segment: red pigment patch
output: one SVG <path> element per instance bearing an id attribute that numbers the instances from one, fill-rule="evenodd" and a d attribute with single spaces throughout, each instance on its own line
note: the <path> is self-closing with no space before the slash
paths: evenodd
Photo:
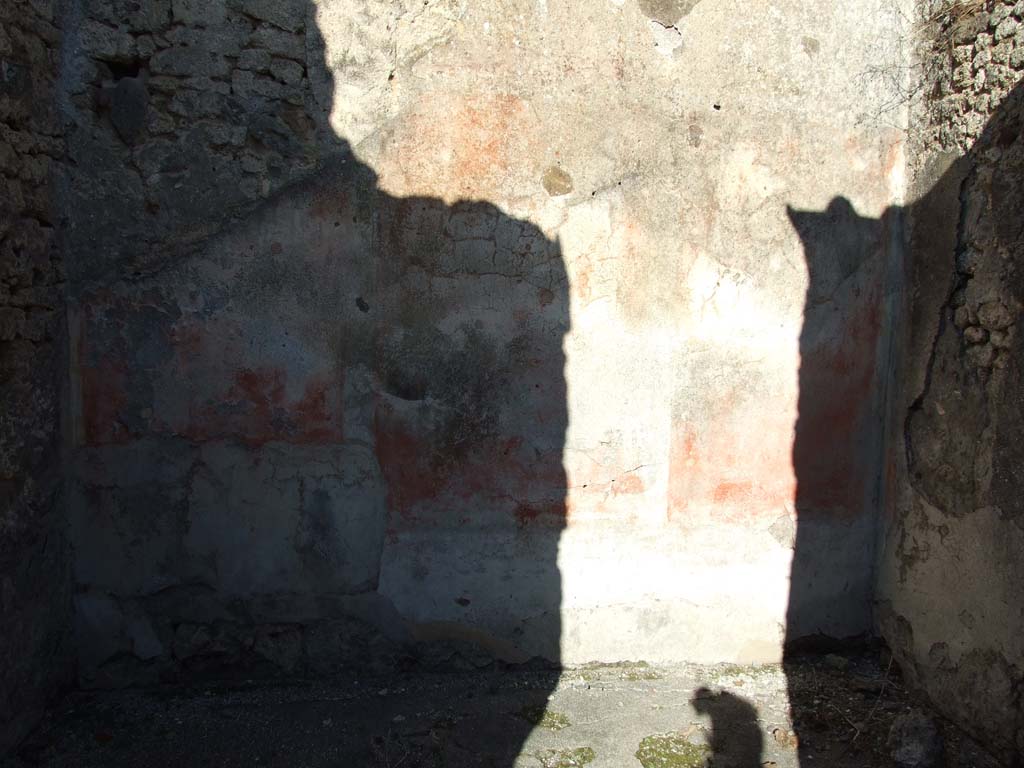
<path id="1" fill-rule="evenodd" d="M 340 218 L 346 215 L 349 207 L 349 196 L 347 191 L 341 191 L 336 195 L 320 194 L 313 199 L 311 207 L 311 214 L 316 218 L 327 220 L 333 218 Z"/>
<path id="2" fill-rule="evenodd" d="M 180 324 L 174 326 L 170 333 L 170 339 L 173 346 L 177 365 L 183 370 L 187 370 L 202 353 L 203 335 L 199 326 L 189 324 L 185 325 Z"/>
<path id="3" fill-rule="evenodd" d="M 389 507 L 403 516 L 408 516 L 415 505 L 423 501 L 436 498 L 445 486 L 445 479 L 431 466 L 429 446 L 412 433 L 403 429 L 386 409 L 378 407 L 375 418 L 376 454 L 388 487 Z"/>
<path id="4" fill-rule="evenodd" d="M 533 156 L 539 152 L 539 134 L 534 115 L 523 101 L 510 94 L 462 97 L 430 93 L 424 95 L 405 117 L 402 127 L 393 137 L 390 155 L 394 160 L 392 176 L 404 180 L 404 193 L 436 194 L 436 190 L 444 190 L 450 195 L 465 198 L 497 199 L 511 169 L 517 167 L 517 158 Z"/>
<path id="5" fill-rule="evenodd" d="M 332 409 L 330 403 L 332 395 L 340 401 L 341 382 L 321 374 L 309 377 L 305 382 L 302 398 L 290 401 L 287 397 L 287 373 L 279 368 L 246 368 L 235 372 L 233 383 L 223 397 L 213 404 L 193 405 L 190 410 L 188 423 L 176 431 L 199 441 L 229 437 L 239 439 L 251 445 L 260 445 L 274 441 L 298 444 L 316 444 L 343 441 L 342 413 Z"/>
<path id="6" fill-rule="evenodd" d="M 732 397 L 726 396 L 716 410 L 711 423 L 698 427 L 692 424 L 681 424 L 676 429 L 670 444 L 667 518 L 688 521 L 687 510 L 713 510 L 715 519 L 738 521 L 766 514 L 777 514 L 780 507 L 794 495 L 789 455 L 792 437 L 791 420 L 783 415 L 767 414 L 750 406 L 738 411 L 731 404 Z M 759 435 L 756 449 L 742 448 L 744 439 L 751 434 Z"/>
<path id="7" fill-rule="evenodd" d="M 534 525 L 563 527 L 566 516 L 566 482 L 560 455 L 535 457 L 519 435 L 482 440 L 469 450 L 454 454 L 424 427 L 411 423 L 413 417 L 405 417 L 383 402 L 378 404 L 375 419 L 376 454 L 387 485 L 389 508 L 393 511 L 392 526 L 430 525 L 433 518 L 444 519 L 454 503 L 458 506 L 506 505 L 513 500 L 517 502 L 513 514 L 518 527 Z"/>
<path id="8" fill-rule="evenodd" d="M 234 367 L 229 361 L 246 360 L 248 349 L 242 346 L 248 337 L 230 318 L 200 322 L 188 316 L 177 323 L 168 331 L 175 354 L 168 367 L 153 378 L 172 397 L 187 400 L 187 414 L 169 423 L 156 421 L 153 430 L 186 436 L 199 442 L 217 439 L 237 439 L 253 445 L 276 441 L 299 444 L 339 443 L 343 438 L 343 372 L 321 371 L 295 373 L 282 365 L 266 364 Z M 191 382 L 190 386 L 182 386 L 178 380 Z M 288 394 L 301 388 L 301 395 Z"/>
<path id="9" fill-rule="evenodd" d="M 617 479 L 612 485 L 612 490 L 615 495 L 628 494 L 639 494 L 644 492 L 645 487 L 640 477 L 634 473 L 628 473 Z"/>
<path id="10" fill-rule="evenodd" d="M 667 516 L 670 521 L 675 513 L 685 510 L 689 502 L 687 479 L 699 472 L 700 457 L 697 447 L 697 438 L 695 430 L 691 425 L 682 424 L 673 433 L 669 448 L 669 479 L 667 493 Z"/>
<path id="11" fill-rule="evenodd" d="M 519 527 L 535 526 L 554 527 L 560 528 L 565 526 L 566 512 L 566 505 L 564 501 L 546 502 L 526 504 L 520 504 L 515 511 L 516 522 Z"/>
<path id="12" fill-rule="evenodd" d="M 837 345 L 818 349 L 806 354 L 801 362 L 799 411 L 792 457 L 798 484 L 796 503 L 798 510 L 844 508 L 849 511 L 859 510 L 863 500 L 867 457 L 859 454 L 858 434 L 868 424 L 876 372 L 876 350 L 881 327 L 879 295 L 873 291 L 862 299 L 849 320 L 844 337 Z"/>
<path id="13" fill-rule="evenodd" d="M 760 516 L 775 516 L 786 503 L 794 503 L 799 513 L 822 509 L 832 513 L 858 513 L 862 508 L 867 479 L 867 465 L 876 458 L 865 455 L 861 434 L 870 429 L 873 389 L 876 378 L 876 353 L 880 330 L 879 292 L 870 290 L 854 307 L 842 331 L 818 349 L 804 353 L 799 372 L 799 411 L 794 434 L 792 418 L 783 413 L 773 413 L 770 404 L 738 402 L 727 392 L 713 408 L 708 423 L 676 425 L 669 456 L 668 518 L 687 521 L 687 514 L 713 514 L 715 519 L 738 521 Z"/>
<path id="14" fill-rule="evenodd" d="M 748 481 L 741 482 L 723 482 L 718 484 L 715 488 L 713 494 L 713 499 L 715 503 L 737 503 L 749 500 L 754 494 L 754 484 Z"/>
<path id="15" fill-rule="evenodd" d="M 82 365 L 79 370 L 81 390 L 82 414 L 86 443 L 93 445 L 128 442 L 132 436 L 121 420 L 123 411 L 127 405 L 127 366 L 123 360 L 118 360 L 107 354 L 94 366 Z"/>
<path id="16" fill-rule="evenodd" d="M 576 267 L 572 282 L 572 287 L 577 296 L 585 303 L 589 303 L 591 296 L 591 290 L 590 281 L 593 267 L 588 257 L 585 257 Z"/>
<path id="17" fill-rule="evenodd" d="M 334 389 L 328 381 L 314 377 L 305 384 L 303 397 L 292 408 L 296 418 L 296 431 L 303 436 L 303 442 L 317 443 L 342 439 L 341 414 L 335 419 L 329 408 L 328 398 Z"/>

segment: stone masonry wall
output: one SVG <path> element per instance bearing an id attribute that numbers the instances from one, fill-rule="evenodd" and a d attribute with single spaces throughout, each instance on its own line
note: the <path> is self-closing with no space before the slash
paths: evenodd
<path id="1" fill-rule="evenodd" d="M 211 276 L 206 287 L 192 277 L 190 298 L 173 294 L 186 286 L 178 269 L 196 248 L 332 157 L 343 163 L 349 151 L 333 139 L 309 81 L 307 59 L 320 57 L 311 6 L 303 0 L 228 2 L 149 0 L 141 2 L 88 1 L 71 4 L 77 21 L 68 91 L 69 151 L 75 162 L 68 175 L 72 445 L 81 447 L 72 468 L 71 525 L 76 548 L 76 632 L 84 681 L 114 683 L 165 677 L 170 660 L 200 668 L 221 663 L 268 663 L 278 670 L 321 669 L 342 651 L 330 642 L 332 631 L 353 659 L 367 642 L 358 619 L 336 620 L 340 611 L 295 606 L 293 612 L 249 607 L 243 618 L 206 572 L 189 564 L 185 531 L 196 532 L 194 482 L 224 483 L 232 501 L 212 496 L 211 542 L 198 549 L 218 549 L 217 536 L 238 541 L 238 557 L 248 557 L 236 535 L 232 507 L 248 507 L 246 486 L 274 462 L 274 448 L 253 458 L 246 447 L 254 442 L 305 441 L 311 433 L 329 444 L 335 415 L 319 380 L 296 407 L 301 426 L 277 413 L 275 383 L 259 358 L 241 361 L 224 338 L 205 351 L 201 324 L 231 288 Z M 303 452 L 290 466 L 309 467 L 317 479 L 313 497 L 352 485 L 367 472 L 360 459 L 334 444 L 321 452 Z M 147 379 L 169 356 L 181 361 L 189 390 L 177 404 L 165 402 Z M 328 592 L 335 601 L 343 572 L 314 590 L 281 578 L 275 585 L 233 579 L 243 593 L 296 593 L 300 603 Z M 202 380 L 207 353 L 237 362 L 239 379 L 222 383 L 228 391 L 211 391 L 223 382 Z M 288 495 L 305 493 L 304 482 L 266 479 L 276 494 L 263 500 L 267 515 L 296 503 Z M 372 553 L 374 534 L 344 529 L 354 545 Z M 308 642 L 296 617 L 328 620 Z M 290 552 L 290 532 L 270 527 L 275 546 Z M 304 647 L 323 646 L 315 667 L 306 666 Z M 171 274 L 164 297 L 152 286 L 161 271 Z M 235 489 L 217 474 L 238 472 L 237 459 L 243 466 Z M 214 439 L 214 446 L 199 451 L 200 429 Z M 280 275 L 256 276 L 273 292 Z M 195 427 L 178 429 L 182 407 Z M 224 556 L 201 554 L 218 571 Z M 308 548 L 331 547 L 310 539 Z"/>
<path id="2" fill-rule="evenodd" d="M 54 170 L 64 153 L 61 125 L 57 115 L 55 83 L 59 73 L 60 28 L 51 3 L 14 0 L 0 4 L 0 628 L 0 753 L 25 734 L 50 698 L 72 675 L 70 572 L 60 474 L 60 396 L 65 378 L 63 316 L 64 274 L 56 236 L 57 222 L 54 203 Z"/>
<path id="3" fill-rule="evenodd" d="M 1024 3 L 998 2 L 933 6 L 923 31 L 925 94 L 911 130 L 914 198 L 909 214 L 909 317 L 891 458 L 891 498 L 884 532 L 878 600 L 880 628 L 912 684 L 928 693 L 939 709 L 1003 752 L 1009 765 L 1024 758 L 1024 478 L 1020 438 L 1024 431 L 1021 392 L 1024 343 L 1018 325 L 1024 303 L 1024 279 L 1021 274 L 1024 192 L 1024 94 L 1018 84 L 1024 71 Z"/>

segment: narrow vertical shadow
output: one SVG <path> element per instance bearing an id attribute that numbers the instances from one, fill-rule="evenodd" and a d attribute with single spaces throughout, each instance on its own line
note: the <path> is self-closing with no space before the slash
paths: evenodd
<path id="1" fill-rule="evenodd" d="M 836 643 L 871 632 L 871 606 L 878 509 L 876 479 L 882 465 L 881 381 L 880 352 L 887 330 L 882 327 L 887 236 L 892 220 L 861 217 L 846 198 L 834 198 L 825 211 L 786 211 L 804 246 L 808 280 L 800 339 L 798 412 L 791 459 L 797 483 L 795 503 L 797 522 L 791 571 L 784 654 L 790 709 L 802 765 L 812 765 L 818 738 L 826 742 L 829 717 L 822 715 L 812 679 L 804 673 L 805 654 L 835 649 Z"/>

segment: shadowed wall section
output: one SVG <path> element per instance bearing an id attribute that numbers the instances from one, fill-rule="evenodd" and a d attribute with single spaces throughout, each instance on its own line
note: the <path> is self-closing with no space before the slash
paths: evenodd
<path id="1" fill-rule="evenodd" d="M 877 596 L 879 627 L 912 686 L 927 693 L 938 709 L 996 750 L 1007 765 L 1020 765 L 1024 759 L 1024 523 L 1021 436 L 1024 432 L 1021 387 L 1024 348 L 1019 329 L 1024 293 L 1020 267 L 1024 237 L 1020 212 L 1024 203 L 1024 92 L 1021 88 L 1021 20 L 1010 3 L 994 3 L 932 29 L 937 41 L 929 66 L 937 95 L 921 118 L 914 167 L 915 199 L 908 212 L 909 265 L 898 387 L 893 399 L 894 420 L 886 465 L 887 494 Z M 963 61 L 985 62 L 985 77 L 964 81 Z"/>
<path id="2" fill-rule="evenodd" d="M 1018 266 L 1022 240 L 1020 215 L 1024 169 L 1024 93 L 1019 84 L 1018 25 L 1008 3 L 997 3 L 936 22 L 925 31 L 935 42 L 925 70 L 935 93 L 917 112 L 910 168 L 914 175 L 907 207 L 888 209 L 880 219 L 859 216 L 844 198 L 836 198 L 824 212 L 790 212 L 803 242 L 811 279 L 801 339 L 800 406 L 794 449 L 799 518 L 786 633 L 792 651 L 821 628 L 831 610 L 811 543 L 821 510 L 827 508 L 829 468 L 845 465 L 844 480 L 858 476 L 854 456 L 832 463 L 859 443 L 845 436 L 885 433 L 881 464 L 872 462 L 871 506 L 880 510 L 878 576 L 873 591 L 876 625 L 912 689 L 927 695 L 938 709 L 988 745 L 1009 765 L 1018 765 L 1024 753 L 1021 699 L 1024 670 L 1024 584 L 1020 464 L 1021 402 L 1019 390 L 1022 351 L 1017 326 L 1024 300 Z M 858 351 L 865 337 L 853 328 L 840 349 L 842 366 L 816 343 L 828 321 L 821 309 L 838 300 L 856 317 L 866 304 L 887 332 L 877 349 L 879 365 L 892 369 L 895 378 L 871 397 L 876 404 L 871 431 L 849 431 L 850 422 L 829 417 L 865 400 L 866 391 L 858 391 L 867 357 Z M 818 738 L 815 692 L 797 687 L 791 675 L 790 699 L 803 757 Z M 986 76 L 966 84 L 956 62 L 990 63 Z M 850 277 L 858 273 L 880 276 L 884 295 Z M 843 370 L 847 376 L 828 382 L 830 370 Z"/>
<path id="3" fill-rule="evenodd" d="M 0 755 L 25 735 L 41 715 L 45 704 L 74 677 L 74 652 L 71 640 L 71 569 L 65 522 L 61 456 L 62 405 L 66 376 L 63 294 L 64 268 L 61 250 L 55 176 L 64 154 L 64 132 L 58 109 L 60 67 L 61 21 L 49 4 L 11 0 L 0 5 Z"/>
<path id="4" fill-rule="evenodd" d="M 90 479 L 75 500 L 72 531 L 79 555 L 79 613 L 88 671 L 113 660 L 113 675 L 165 677 L 175 665 L 274 665 L 288 672 L 322 671 L 347 664 L 399 664 L 415 640 L 450 641 L 443 653 L 455 654 L 461 641 L 473 653 L 521 662 L 537 654 L 558 660 L 560 586 L 556 564 L 557 536 L 564 523 L 565 478 L 560 465 L 566 422 L 561 338 L 568 329 L 565 274 L 559 250 L 535 226 L 509 218 L 490 204 L 390 197 L 376 188 L 376 178 L 339 143 L 324 169 L 209 240 L 199 252 L 152 275 L 80 295 L 76 352 L 81 369 L 79 470 Z"/>

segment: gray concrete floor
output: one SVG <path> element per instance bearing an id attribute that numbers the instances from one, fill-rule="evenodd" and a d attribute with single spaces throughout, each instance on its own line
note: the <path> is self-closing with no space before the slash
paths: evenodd
<path id="1" fill-rule="evenodd" d="M 264 682 L 242 681 L 195 686 L 71 693 L 9 762 L 11 766 L 314 766 L 393 768 L 480 766 L 526 768 L 722 766 L 895 766 L 889 734 L 893 719 L 914 706 L 894 673 L 869 656 L 815 656 L 788 667 L 684 666 L 665 668 L 636 663 L 591 666 L 559 672 L 519 668 L 450 672 L 415 672 L 378 677 L 354 675 L 321 681 Z M 946 741 L 941 765 L 989 768 L 997 764 L 951 725 L 935 719 Z M 799 746 L 789 712 L 799 713 Z"/>

